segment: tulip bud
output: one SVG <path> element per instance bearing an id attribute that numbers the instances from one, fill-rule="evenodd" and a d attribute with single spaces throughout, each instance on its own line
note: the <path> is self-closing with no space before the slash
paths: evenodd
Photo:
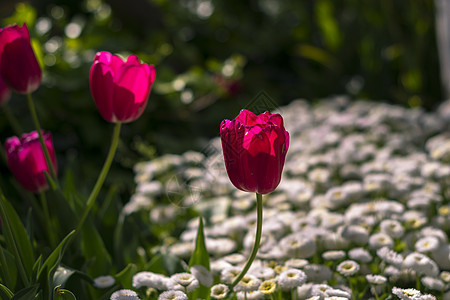
<path id="1" fill-rule="evenodd" d="M 99 52 L 95 57 L 90 73 L 90 85 L 92 94 L 98 109 L 105 120 L 115 123 L 120 122 L 131 122 L 137 119 L 142 113 L 146 106 L 147 102 L 156 74 L 154 66 L 140 63 L 138 57 L 134 55 L 129 56 L 126 63 L 119 57 L 108 52 Z"/>
<path id="2" fill-rule="evenodd" d="M 27 26 L 25 24 L 21 27 L 16 25 L 10 26 L 0 29 L 0 74 L 7 85 L 19 93 L 27 94 L 33 92 L 40 86 L 42 77 L 41 70 L 31 45 Z"/>
<path id="3" fill-rule="evenodd" d="M 225 163 L 228 175 L 234 186 L 242 191 L 253 192 L 260 194 L 266 194 L 275 190 L 281 179 L 281 175 L 289 145 L 289 134 L 284 128 L 282 116 L 278 114 L 271 114 L 267 112 L 257 115 L 247 110 L 243 109 L 233 121 L 227 120 L 222 121 L 220 128 L 221 140 Z"/>
<path id="4" fill-rule="evenodd" d="M 5 147 L 9 167 L 17 180 L 24 188 L 34 193 L 42 192 L 48 188 L 48 184 L 45 176 L 44 171 L 50 173 L 39 139 L 37 130 L 27 134 L 23 134 L 21 138 L 16 137 L 12 137 L 6 140 Z M 56 173 L 56 159 L 51 134 L 43 132 L 43 137 Z"/>

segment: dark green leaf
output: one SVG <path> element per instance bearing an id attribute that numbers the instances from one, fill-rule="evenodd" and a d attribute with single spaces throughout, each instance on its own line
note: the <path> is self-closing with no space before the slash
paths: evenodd
<path id="1" fill-rule="evenodd" d="M 5 297 L 6 295 L 7 299 L 11 299 L 13 297 L 13 293 L 4 285 L 0 283 L 0 293 L 2 293 Z M 0 298 L 3 299 L 3 298 L 4 297 Z"/>
<path id="2" fill-rule="evenodd" d="M 204 267 L 209 271 L 210 271 L 209 255 L 206 248 L 204 232 L 203 231 L 203 221 L 202 217 L 199 217 L 199 223 L 196 241 L 196 245 L 192 256 L 190 260 L 189 265 L 191 267 L 195 265 L 200 265 Z M 210 299 L 210 288 L 205 286 L 201 284 L 199 288 L 193 292 L 192 298 L 195 299 Z"/>
<path id="3" fill-rule="evenodd" d="M 35 284 L 35 285 L 23 289 L 14 295 L 11 300 L 27 300 L 34 299 L 39 289 L 39 284 Z"/>
<path id="4" fill-rule="evenodd" d="M 94 277 L 109 273 L 109 270 L 111 266 L 111 259 L 109 254 L 105 247 L 102 239 L 99 233 L 93 224 L 88 221 L 87 220 L 85 226 L 83 226 L 82 235 L 82 249 L 85 256 L 92 259 L 91 264 L 88 269 L 88 273 Z"/>
<path id="5" fill-rule="evenodd" d="M 41 285 L 44 290 L 44 296 L 49 294 L 53 288 L 53 284 L 52 279 L 57 267 L 59 264 L 64 252 L 66 244 L 69 242 L 75 232 L 74 230 L 68 234 L 58 246 L 50 255 L 46 260 L 40 269 L 38 273 L 38 280 L 41 284 Z"/>
<path id="6" fill-rule="evenodd" d="M 28 235 L 19 217 L 12 206 L 10 204 L 5 198 L 2 192 L 0 190 L 0 214 L 2 222 L 2 227 L 6 240 L 7 248 L 15 257 L 15 261 L 19 271 L 24 270 L 20 273 L 26 272 L 22 275 L 22 279 L 26 284 L 31 275 L 34 262 L 34 255 L 29 236 Z"/>
<path id="7" fill-rule="evenodd" d="M 123 288 L 127 289 L 131 289 L 132 287 L 132 276 L 137 272 L 137 268 L 136 265 L 132 264 L 129 264 L 128 266 L 115 276 L 116 280 L 121 284 Z"/>
<path id="8" fill-rule="evenodd" d="M 90 283 L 90 285 L 93 281 L 88 275 L 84 273 L 74 269 L 69 268 L 65 266 L 60 265 L 56 270 L 53 279 L 53 285 L 55 286 L 59 286 L 64 287 L 66 283 L 71 277 L 76 276 Z"/>

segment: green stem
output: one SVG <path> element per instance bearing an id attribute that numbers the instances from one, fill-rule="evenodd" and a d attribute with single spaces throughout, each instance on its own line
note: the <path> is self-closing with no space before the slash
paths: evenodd
<path id="1" fill-rule="evenodd" d="M 119 140 L 121 126 L 121 122 L 115 124 L 112 140 L 108 155 L 104 163 L 103 167 L 95 185 L 87 201 L 87 204 L 83 214 L 77 226 L 75 235 L 80 231 L 88 215 L 94 204 L 100 190 L 105 180 L 116 152 Z"/>
<path id="2" fill-rule="evenodd" d="M 4 159 L 5 164 L 8 165 L 8 161 L 6 152 L 0 140 L 0 155 L 2 158 L 3 161 Z"/>
<path id="3" fill-rule="evenodd" d="M 2 272 L 5 278 L 3 278 L 8 288 L 13 288 L 12 284 L 12 280 L 9 275 L 10 274 L 9 271 L 5 256 L 4 257 L 3 247 L 0 246 L 0 261 Z"/>
<path id="4" fill-rule="evenodd" d="M 52 249 L 56 246 L 57 242 L 57 239 L 55 235 L 55 231 L 52 230 L 51 220 L 46 198 L 44 192 L 40 193 L 40 199 L 45 220 L 45 224 L 48 236 Z"/>
<path id="5" fill-rule="evenodd" d="M 348 278 L 349 286 L 352 292 L 351 294 L 352 296 L 352 300 L 357 300 L 357 292 L 355 288 L 354 287 L 353 281 L 352 278 Z"/>
<path id="6" fill-rule="evenodd" d="M 15 260 L 18 271 L 24 285 L 25 286 L 29 286 L 29 279 L 25 267 L 23 263 L 23 259 L 19 250 L 17 243 L 16 238 L 10 226 L 10 223 L 6 214 L 2 201 L 7 201 L 4 197 L 3 193 L 0 189 L 0 197 L 2 198 L 0 201 L 0 214 L 7 219 L 2 220 L 2 230 L 5 238 L 9 238 L 11 242 L 11 246 Z"/>
<path id="7" fill-rule="evenodd" d="M 250 256 L 246 264 L 241 272 L 235 279 L 230 287 L 230 290 L 234 290 L 233 289 L 245 275 L 246 274 L 255 258 L 259 248 L 262 233 L 263 213 L 263 208 L 262 195 L 257 193 L 256 192 L 257 204 L 257 227 L 254 245 Z"/>
<path id="8" fill-rule="evenodd" d="M 20 137 L 20 136 L 23 132 L 23 131 L 17 119 L 11 111 L 7 103 L 3 105 L 3 108 L 6 118 L 10 124 L 11 127 L 14 133 L 15 134 Z"/>
<path id="9" fill-rule="evenodd" d="M 50 174 L 57 184 L 59 186 L 54 166 L 50 157 L 49 153 L 42 135 L 42 132 L 38 117 L 36 111 L 33 100 L 32 99 L 31 93 L 28 93 L 27 96 L 28 105 L 32 116 L 33 121 L 38 133 L 40 143 L 43 150 L 47 165 L 48 165 L 50 170 Z"/>
<path id="10" fill-rule="evenodd" d="M 375 285 L 371 286 L 373 287 L 376 300 L 379 300 L 380 299 L 377 291 L 377 286 Z"/>

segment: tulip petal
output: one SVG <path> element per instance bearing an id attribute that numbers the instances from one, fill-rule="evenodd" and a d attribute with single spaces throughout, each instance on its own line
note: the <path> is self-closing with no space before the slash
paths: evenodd
<path id="1" fill-rule="evenodd" d="M 113 72 L 109 66 L 99 61 L 96 61 L 91 68 L 90 77 L 90 86 L 92 94 L 98 109 L 103 118 L 113 123 L 113 101 L 112 103 L 113 95 L 113 89 L 114 85 L 113 80 Z"/>
<path id="2" fill-rule="evenodd" d="M 248 126 L 254 126 L 257 119 L 257 115 L 250 111 L 245 109 L 242 109 L 236 118 L 236 120 L 242 124 Z"/>
<path id="3" fill-rule="evenodd" d="M 19 27 L 15 25 L 4 28 L 0 33 L 0 74 L 7 85 L 8 85 L 20 93 L 29 93 L 35 91 L 39 86 L 41 82 L 41 70 L 31 46 L 27 26 Z"/>
<path id="4" fill-rule="evenodd" d="M 124 65 L 115 76 L 114 81 L 113 101 L 114 115 L 117 120 L 124 122 L 132 121 L 141 115 L 145 108 L 150 91 L 151 86 L 146 82 L 149 82 L 149 69 L 144 66 L 128 65 Z"/>

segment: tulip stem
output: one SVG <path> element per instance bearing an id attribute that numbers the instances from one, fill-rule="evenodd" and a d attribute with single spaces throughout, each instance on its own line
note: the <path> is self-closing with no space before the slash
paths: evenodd
<path id="1" fill-rule="evenodd" d="M 50 215 L 47 203 L 47 200 L 44 192 L 40 192 L 40 199 L 44 215 L 46 228 L 49 240 L 50 240 L 50 244 L 52 248 L 56 246 L 56 238 L 55 233 L 52 229 Z"/>
<path id="2" fill-rule="evenodd" d="M 8 161 L 6 152 L 3 145 L 2 144 L 0 140 L 0 155 L 4 161 L 7 166 L 8 166 Z"/>
<path id="3" fill-rule="evenodd" d="M 36 111 L 34 103 L 32 99 L 31 93 L 28 93 L 27 96 L 28 104 L 33 120 L 33 121 L 38 133 L 40 143 L 43 150 L 47 165 L 49 166 L 51 176 L 55 181 L 57 186 L 59 187 L 59 186 L 54 166 L 51 159 L 43 137 L 41 128 L 38 117 Z"/>
<path id="4" fill-rule="evenodd" d="M 15 135 L 19 136 L 20 137 L 23 132 L 21 127 L 19 123 L 9 107 L 7 103 L 3 105 L 3 108 L 6 118 L 10 124 L 11 127 Z"/>
<path id="5" fill-rule="evenodd" d="M 105 180 L 110 168 L 112 162 L 115 155 L 119 140 L 120 133 L 121 127 L 121 123 L 119 122 L 115 124 L 115 126 L 111 144 L 108 155 L 104 163 L 103 167 L 95 185 L 87 201 L 87 204 L 83 214 L 77 226 L 76 233 L 80 232 L 85 221 L 88 215 L 94 204 L 100 190 Z"/>
<path id="6" fill-rule="evenodd" d="M 263 206 L 262 195 L 258 193 L 256 193 L 257 203 L 257 224 L 255 240 L 253 248 L 250 256 L 246 264 L 241 272 L 235 279 L 231 285 L 229 290 L 233 290 L 233 289 L 245 275 L 249 269 L 253 262 L 255 258 L 259 248 L 262 233 L 263 213 Z"/>

